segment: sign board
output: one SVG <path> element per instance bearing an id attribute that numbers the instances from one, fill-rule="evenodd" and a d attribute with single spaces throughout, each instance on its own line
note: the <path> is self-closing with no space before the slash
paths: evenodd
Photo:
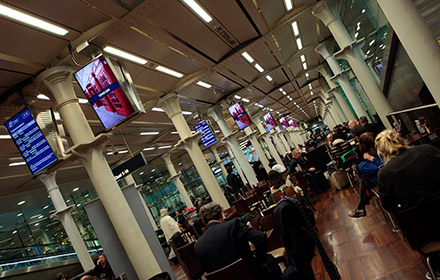
<path id="1" fill-rule="evenodd" d="M 279 119 L 280 123 L 281 124 L 283 129 L 287 129 L 289 126 L 288 122 L 286 118 L 287 117 L 283 117 Z"/>
<path id="2" fill-rule="evenodd" d="M 118 180 L 130 174 L 141 167 L 146 165 L 147 163 L 142 153 L 139 153 L 126 161 L 123 163 L 113 168 L 112 169 L 113 175 L 115 176 L 115 180 Z"/>
<path id="3" fill-rule="evenodd" d="M 289 122 L 289 124 L 292 128 L 296 128 L 297 127 L 296 123 L 292 120 L 289 120 L 288 124 Z"/>
<path id="4" fill-rule="evenodd" d="M 241 130 L 250 125 L 251 124 L 251 120 L 243 105 L 239 103 L 235 103 L 235 104 L 228 108 L 229 112 L 233 118 L 240 130 Z"/>
<path id="5" fill-rule="evenodd" d="M 204 146 L 206 148 L 213 144 L 217 142 L 217 139 L 213 130 L 210 125 L 207 121 L 203 121 L 194 126 L 195 131 L 201 131 L 202 133 L 201 139 L 202 143 Z"/>
<path id="6" fill-rule="evenodd" d="M 49 144 L 28 108 L 25 108 L 5 123 L 5 125 L 30 170 L 34 175 L 53 164 L 58 160 Z"/>
<path id="7" fill-rule="evenodd" d="M 268 126 L 269 130 L 273 129 L 278 126 L 277 125 L 277 124 L 272 114 L 271 113 L 267 113 L 267 114 L 263 116 L 264 121 L 265 121 Z"/>

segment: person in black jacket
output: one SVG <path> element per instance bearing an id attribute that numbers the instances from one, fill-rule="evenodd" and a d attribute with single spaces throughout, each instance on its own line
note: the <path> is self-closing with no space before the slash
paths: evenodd
<path id="1" fill-rule="evenodd" d="M 252 163 L 252 166 L 255 173 L 258 181 L 261 182 L 261 181 L 266 180 L 266 182 L 268 178 L 268 174 L 267 172 L 263 166 L 261 162 L 262 161 L 256 161 Z"/>
<path id="2" fill-rule="evenodd" d="M 232 167 L 233 166 L 227 166 L 226 171 L 227 169 L 228 174 L 227 177 L 227 181 L 228 185 L 232 188 L 234 194 L 235 194 L 239 193 L 244 186 L 244 185 L 243 181 L 239 178 L 239 176 L 234 173 Z"/>
<path id="3" fill-rule="evenodd" d="M 267 246 L 267 239 L 264 233 L 248 226 L 243 223 L 237 218 L 227 222 L 223 222 L 222 209 L 220 205 L 212 202 L 202 207 L 200 211 L 200 215 L 207 226 L 206 230 L 196 243 L 194 247 L 196 253 L 202 265 L 207 273 L 213 272 L 226 266 L 236 261 L 241 258 L 248 267 L 251 274 L 258 280 L 266 280 L 275 279 L 267 275 L 261 264 L 266 260 Z M 249 246 L 250 241 L 255 247 L 255 258 Z M 281 276 L 281 270 L 278 275 Z"/>
<path id="4" fill-rule="evenodd" d="M 93 275 L 95 276 L 99 279 L 107 280 L 111 280 L 115 279 L 115 276 L 109 264 L 105 255 L 101 254 L 102 255 L 99 255 L 97 263 L 94 269 L 93 270 Z"/>

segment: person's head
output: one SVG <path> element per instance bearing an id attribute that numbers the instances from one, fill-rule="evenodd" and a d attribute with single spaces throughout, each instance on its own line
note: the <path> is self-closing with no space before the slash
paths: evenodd
<path id="1" fill-rule="evenodd" d="M 56 280 L 67 280 L 67 276 L 60 272 L 61 273 L 56 274 Z"/>
<path id="2" fill-rule="evenodd" d="M 295 150 L 293 156 L 295 159 L 300 159 L 301 158 L 301 154 L 300 150 Z"/>
<path id="3" fill-rule="evenodd" d="M 223 219 L 222 208 L 219 204 L 212 202 L 205 205 L 200 208 L 199 214 L 205 224 L 206 224 L 213 220 L 218 220 L 222 221 Z"/>
<path id="4" fill-rule="evenodd" d="M 362 134 L 366 132 L 365 128 L 361 125 L 355 125 L 355 126 L 351 128 L 350 133 L 352 136 L 356 138 L 356 140 L 359 140 L 359 138 Z"/>
<path id="5" fill-rule="evenodd" d="M 160 217 L 164 217 L 168 215 L 168 209 L 164 208 L 163 208 L 161 209 L 160 210 Z"/>
<path id="6" fill-rule="evenodd" d="M 330 145 L 332 144 L 333 140 L 333 134 L 331 133 L 327 135 L 327 139 Z"/>
<path id="7" fill-rule="evenodd" d="M 107 261 L 106 256 L 103 254 L 102 254 L 98 256 L 98 263 L 101 264 L 101 265 L 106 263 Z"/>
<path id="8" fill-rule="evenodd" d="M 405 143 L 403 138 L 400 134 L 395 131 L 391 129 L 388 129 L 383 131 L 376 137 L 375 141 L 378 154 L 386 163 L 396 154 L 401 151 L 409 148 Z"/>
<path id="9" fill-rule="evenodd" d="M 351 130 L 354 126 L 359 124 L 360 123 L 356 120 L 351 120 L 350 122 L 349 120 L 348 126 Z"/>
<path id="10" fill-rule="evenodd" d="M 95 280 L 96 278 L 94 276 L 90 275 L 86 275 L 80 278 L 82 279 L 79 280 Z"/>
<path id="11" fill-rule="evenodd" d="M 376 135 L 374 133 L 370 132 L 364 132 L 359 138 L 359 146 L 360 150 L 364 153 L 368 153 L 371 155 L 376 156 L 377 154 L 375 146 L 375 139 Z"/>
<path id="12" fill-rule="evenodd" d="M 229 174 L 233 172 L 232 166 L 228 165 L 230 166 L 227 166 L 226 170 L 228 173 Z"/>
<path id="13" fill-rule="evenodd" d="M 359 119 L 359 123 L 362 125 L 364 125 L 368 123 L 368 120 L 366 116 L 361 116 Z"/>
<path id="14" fill-rule="evenodd" d="M 270 170 L 268 174 L 268 182 L 270 186 L 276 188 L 276 189 L 283 185 L 285 182 L 285 181 L 282 175 L 278 172 L 274 170 Z"/>

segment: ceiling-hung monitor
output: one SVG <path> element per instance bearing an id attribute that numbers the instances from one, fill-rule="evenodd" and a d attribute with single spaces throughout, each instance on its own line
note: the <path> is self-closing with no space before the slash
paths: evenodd
<path id="1" fill-rule="evenodd" d="M 120 124 L 140 112 L 145 112 L 142 104 L 137 94 L 133 83 L 128 73 L 124 68 L 122 63 L 118 61 L 114 62 L 109 58 L 105 56 L 100 56 L 92 61 L 74 74 L 75 78 L 89 101 L 105 129 L 108 130 Z"/>
<path id="2" fill-rule="evenodd" d="M 8 130 L 14 142 L 17 147 L 30 170 L 33 176 L 57 162 L 58 159 L 52 149 L 42 132 L 29 109 L 25 108 L 6 122 L 5 126 Z"/>
<path id="3" fill-rule="evenodd" d="M 233 118 L 240 130 L 241 130 L 250 125 L 251 124 L 251 120 L 243 105 L 240 103 L 236 103 L 230 107 L 228 108 L 229 112 Z"/>
<path id="4" fill-rule="evenodd" d="M 267 125 L 269 129 L 270 130 L 275 128 L 276 126 L 277 128 L 277 124 L 272 114 L 271 113 L 267 113 L 267 114 L 263 116 L 263 118 Z"/>
<path id="5" fill-rule="evenodd" d="M 283 129 L 287 129 L 289 126 L 288 122 L 286 118 L 287 117 L 283 117 L 279 119 L 281 125 Z"/>
<path id="6" fill-rule="evenodd" d="M 297 127 L 296 123 L 292 120 L 289 120 L 288 124 L 289 122 L 289 124 L 292 128 L 296 128 Z"/>
<path id="7" fill-rule="evenodd" d="M 205 120 L 201 122 L 194 126 L 195 131 L 200 131 L 202 132 L 201 141 L 205 148 L 206 148 L 217 142 L 217 139 L 215 133 L 210 124 L 208 121 Z"/>

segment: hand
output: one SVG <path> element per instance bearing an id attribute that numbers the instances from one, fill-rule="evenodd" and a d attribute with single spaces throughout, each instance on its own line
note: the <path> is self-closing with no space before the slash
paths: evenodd
<path id="1" fill-rule="evenodd" d="M 363 156 L 364 159 L 369 161 L 373 161 L 374 157 L 368 153 L 366 151 Z"/>
<path id="2" fill-rule="evenodd" d="M 316 170 L 316 168 L 312 167 L 313 168 L 309 168 L 310 173 L 311 172 L 315 172 Z"/>

